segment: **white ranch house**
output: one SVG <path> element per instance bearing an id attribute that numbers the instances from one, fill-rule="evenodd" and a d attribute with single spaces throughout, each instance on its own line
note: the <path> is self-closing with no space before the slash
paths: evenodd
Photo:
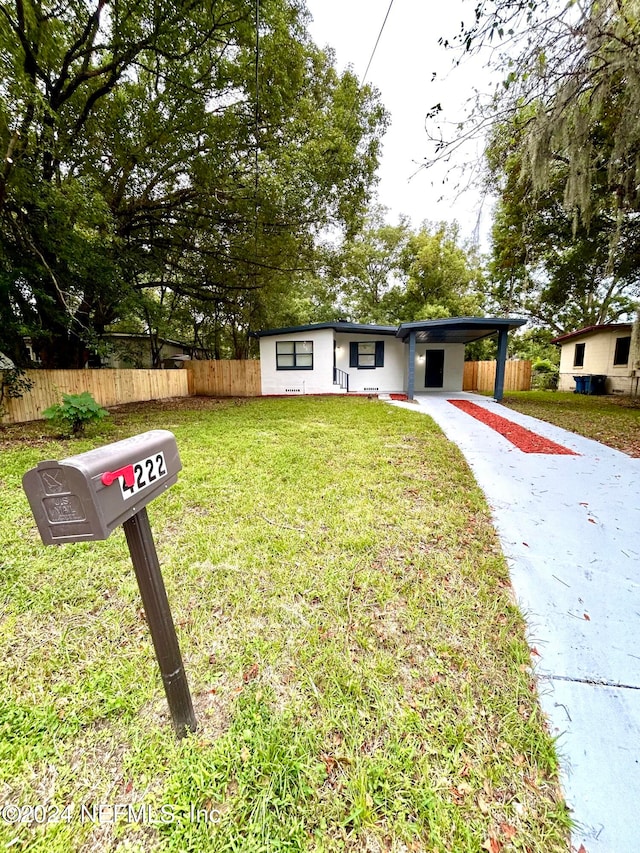
<path id="1" fill-rule="evenodd" d="M 638 379 L 640 375 L 640 352 L 634 356 L 631 350 L 632 323 L 616 323 L 590 326 L 556 338 L 552 341 L 561 347 L 558 389 L 566 391 L 576 390 L 576 386 L 580 381 L 580 377 L 607 377 L 599 382 L 604 392 L 630 395 L 638 392 Z"/>
<path id="2" fill-rule="evenodd" d="M 260 331 L 255 333 L 260 342 L 262 393 L 268 395 L 330 394 L 343 393 L 406 394 L 409 399 L 428 390 L 462 391 L 465 344 L 493 335 L 498 335 L 498 355 L 494 396 L 500 401 L 503 391 L 508 332 L 524 324 L 527 320 L 516 318 L 478 318 L 474 317 L 412 322 L 394 326 L 332 322 Z"/>

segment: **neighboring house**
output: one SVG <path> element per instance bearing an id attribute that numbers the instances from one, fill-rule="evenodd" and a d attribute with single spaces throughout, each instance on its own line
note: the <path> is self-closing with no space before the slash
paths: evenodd
<path id="1" fill-rule="evenodd" d="M 634 357 L 631 351 L 632 323 L 614 323 L 610 324 L 590 326 L 556 338 L 552 342 L 560 346 L 561 350 L 558 388 L 565 391 L 576 389 L 576 377 L 589 376 L 603 376 L 603 390 L 607 393 L 636 394 L 640 372 L 640 364 L 634 360 L 640 358 L 640 354 Z"/>
<path id="2" fill-rule="evenodd" d="M 495 390 L 496 399 L 502 399 L 508 332 L 524 324 L 527 320 L 514 318 L 450 318 L 406 323 L 396 326 L 330 322 L 255 332 L 260 341 L 262 393 L 268 395 L 346 393 L 405 394 L 412 400 L 415 394 L 431 390 L 462 391 L 465 344 L 498 334 L 498 365 Z"/>
<path id="3" fill-rule="evenodd" d="M 126 368 L 147 369 L 155 367 L 150 338 L 145 334 L 106 332 L 99 338 L 103 348 L 101 354 L 91 353 L 86 350 L 84 368 L 106 368 L 119 369 Z M 160 352 L 160 368 L 182 368 L 185 361 L 205 357 L 203 350 L 169 339 L 157 338 L 156 343 Z M 25 344 L 33 365 L 41 366 L 41 360 L 30 337 L 25 337 Z"/>
<path id="4" fill-rule="evenodd" d="M 90 365 L 109 368 L 154 368 L 150 337 L 144 334 L 112 333 L 107 332 L 101 338 L 101 342 L 107 345 L 108 353 L 98 358 L 95 364 L 96 357 L 91 358 Z M 160 352 L 160 366 L 164 368 L 182 367 L 185 360 L 201 357 L 201 351 L 177 341 L 161 338 L 156 339 Z"/>

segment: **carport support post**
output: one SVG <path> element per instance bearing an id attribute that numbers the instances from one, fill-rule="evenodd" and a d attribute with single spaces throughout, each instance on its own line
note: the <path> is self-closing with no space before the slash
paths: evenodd
<path id="1" fill-rule="evenodd" d="M 415 363 L 416 341 L 416 335 L 415 331 L 411 331 L 409 335 L 408 362 L 407 385 L 407 396 L 409 400 L 414 400 L 415 378 Z"/>
<path id="2" fill-rule="evenodd" d="M 196 723 L 193 707 L 180 650 L 152 535 L 146 508 L 145 507 L 125 522 L 123 526 L 140 591 L 146 617 L 160 669 L 166 695 L 176 734 L 181 738 L 189 731 L 195 731 Z"/>
<path id="3" fill-rule="evenodd" d="M 501 328 L 498 332 L 498 345 L 494 393 L 494 398 L 497 402 L 501 402 L 503 398 L 506 361 L 507 354 L 508 328 Z"/>

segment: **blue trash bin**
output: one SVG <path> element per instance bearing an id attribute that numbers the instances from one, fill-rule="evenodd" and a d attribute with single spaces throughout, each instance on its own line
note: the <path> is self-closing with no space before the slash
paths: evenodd
<path id="1" fill-rule="evenodd" d="M 585 390 L 585 375 L 575 376 L 574 374 L 574 379 L 576 386 L 574 393 L 582 394 L 586 393 Z"/>
<path id="2" fill-rule="evenodd" d="M 582 393 L 586 395 L 592 395 L 592 384 L 593 386 L 592 379 L 593 379 L 592 375 L 586 375 L 583 377 L 584 385 Z"/>

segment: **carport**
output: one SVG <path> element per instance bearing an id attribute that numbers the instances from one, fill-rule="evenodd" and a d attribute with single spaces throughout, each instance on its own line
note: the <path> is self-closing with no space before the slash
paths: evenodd
<path id="1" fill-rule="evenodd" d="M 520 327 L 526 323 L 526 319 L 516 318 L 471 318 L 452 318 L 404 323 L 399 326 L 396 336 L 408 345 L 407 397 L 411 400 L 415 398 L 415 364 L 416 344 L 468 344 L 498 334 L 498 346 L 494 398 L 499 402 L 503 399 L 505 368 L 509 331 Z"/>

